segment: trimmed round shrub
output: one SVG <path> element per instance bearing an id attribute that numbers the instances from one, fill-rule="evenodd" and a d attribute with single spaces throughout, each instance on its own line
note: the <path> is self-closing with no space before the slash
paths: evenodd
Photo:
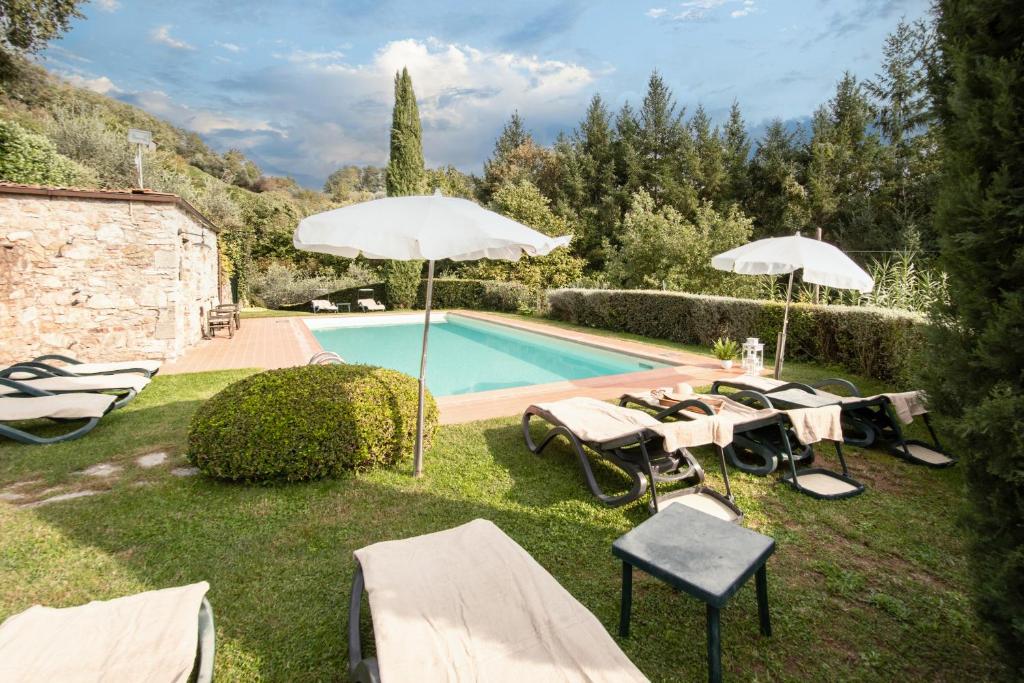
<path id="1" fill-rule="evenodd" d="M 370 366 L 341 364 L 306 366 L 263 372 L 233 383 L 204 403 L 193 417 L 189 433 L 188 460 L 209 476 L 224 479 L 250 481 L 275 480 L 295 481 L 337 476 L 347 471 L 392 465 L 412 455 L 415 443 L 418 394 L 417 380 L 398 371 Z M 438 412 L 434 398 L 426 393 L 424 429 L 424 449 L 429 445 L 437 425 Z"/>

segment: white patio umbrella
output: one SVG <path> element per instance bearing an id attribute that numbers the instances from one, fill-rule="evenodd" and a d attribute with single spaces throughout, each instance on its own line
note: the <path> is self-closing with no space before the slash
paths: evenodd
<path id="1" fill-rule="evenodd" d="M 550 237 L 508 218 L 488 210 L 469 200 L 445 197 L 437 190 L 433 196 L 412 196 L 384 198 L 360 203 L 310 216 L 300 222 L 294 234 L 294 246 L 299 249 L 353 258 L 361 254 L 369 259 L 428 260 L 428 273 L 425 303 L 425 318 L 419 376 L 419 401 L 414 459 L 414 476 L 422 474 L 424 402 L 427 351 L 435 260 L 444 259 L 459 261 L 482 259 L 518 260 L 523 253 L 531 256 L 544 255 L 570 242 L 572 236 Z"/>
<path id="2" fill-rule="evenodd" d="M 806 238 L 798 233 L 792 236 L 761 239 L 732 249 L 712 258 L 712 265 L 715 269 L 750 275 L 770 275 L 789 274 L 783 325 L 777 344 L 775 362 L 775 379 L 780 377 L 783 363 L 794 272 L 803 268 L 803 280 L 809 283 L 844 289 L 853 289 L 870 294 L 874 285 L 872 278 L 850 258 L 835 246 L 823 241 Z"/>

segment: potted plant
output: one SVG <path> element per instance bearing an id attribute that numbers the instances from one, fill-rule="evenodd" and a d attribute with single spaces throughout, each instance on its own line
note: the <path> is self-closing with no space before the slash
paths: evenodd
<path id="1" fill-rule="evenodd" d="M 734 359 L 739 356 L 740 346 L 738 342 L 729 338 L 718 338 L 713 345 L 712 350 L 715 357 L 720 360 L 722 368 L 727 370 L 732 368 Z"/>

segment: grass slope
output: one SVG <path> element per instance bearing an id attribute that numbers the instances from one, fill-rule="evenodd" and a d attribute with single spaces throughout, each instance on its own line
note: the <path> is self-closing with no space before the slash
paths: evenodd
<path id="1" fill-rule="evenodd" d="M 19 491 L 35 494 L 52 487 L 110 489 L 101 495 L 24 510 L 0 501 L 0 619 L 37 603 L 63 606 L 204 579 L 210 581 L 218 634 L 217 673 L 218 680 L 316 681 L 341 679 L 347 662 L 343 632 L 354 549 L 370 543 L 438 530 L 479 517 L 490 518 L 521 544 L 614 633 L 618 613 L 619 568 L 610 553 L 610 542 L 646 517 L 640 504 L 610 511 L 587 494 L 576 462 L 565 447 L 557 445 L 538 458 L 524 449 L 516 417 L 441 428 L 422 480 L 411 479 L 408 466 L 331 481 L 279 486 L 245 486 L 171 475 L 171 468 L 182 466 L 188 420 L 199 403 L 246 371 L 159 377 L 136 402 L 113 414 L 86 439 L 45 448 L 0 443 L 0 488 L 29 480 Z M 962 535 L 956 524 L 962 489 L 960 469 L 935 471 L 909 465 L 885 454 L 848 449 L 854 474 L 869 486 L 867 494 L 847 502 L 821 502 L 794 493 L 770 479 L 734 473 L 734 486 L 748 526 L 776 537 L 779 549 L 769 564 L 769 588 L 775 634 L 770 640 L 759 636 L 754 588 L 746 586 L 724 611 L 724 669 L 729 680 L 954 680 L 1006 678 L 987 630 L 972 613 Z M 641 574 L 636 581 L 632 637 L 621 646 L 654 681 L 699 680 L 704 677 L 704 606 Z M 99 461 L 124 465 L 121 475 L 101 485 L 74 472 Z M 134 457 L 157 450 L 171 454 L 168 463 L 149 470 L 135 466 Z M 794 364 L 788 371 L 792 378 L 811 379 L 828 371 Z M 607 485 L 622 481 L 613 469 L 597 466 Z M 713 474 L 711 453 L 697 454 Z"/>

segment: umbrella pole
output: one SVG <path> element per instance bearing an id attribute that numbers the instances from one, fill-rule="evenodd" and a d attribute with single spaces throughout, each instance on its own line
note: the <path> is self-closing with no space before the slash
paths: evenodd
<path id="1" fill-rule="evenodd" d="M 788 323 L 788 315 L 790 306 L 794 275 L 794 271 L 791 271 L 789 275 L 786 300 L 782 330 L 778 338 L 777 344 L 774 374 L 774 379 L 779 379 L 782 371 L 784 357 Z"/>
<path id="2" fill-rule="evenodd" d="M 419 380 L 419 395 L 417 417 L 417 429 L 414 456 L 414 477 L 422 476 L 424 412 L 425 386 L 425 380 L 427 359 L 428 339 L 432 301 L 432 293 L 434 273 L 434 260 L 429 260 L 427 284 L 425 296 L 425 319 L 422 346 Z"/>

